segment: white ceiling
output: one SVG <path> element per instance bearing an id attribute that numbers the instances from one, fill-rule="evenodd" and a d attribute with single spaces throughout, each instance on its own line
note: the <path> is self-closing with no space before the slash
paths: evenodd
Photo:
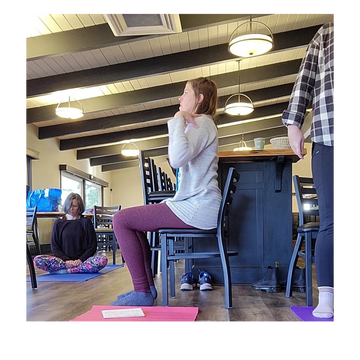
<path id="1" fill-rule="evenodd" d="M 169 86 L 183 84 L 189 79 L 201 76 L 223 79 L 226 74 L 233 74 L 228 85 L 221 80 L 218 92 L 219 98 L 229 96 L 238 91 L 238 59 L 234 57 L 221 61 L 206 58 L 202 65 L 193 65 L 192 53 L 196 57 L 201 49 L 218 49 L 218 45 L 227 44 L 232 33 L 236 27 L 247 20 L 248 16 L 239 14 L 237 18 L 225 20 L 219 15 L 218 22 L 215 15 L 202 18 L 195 22 L 196 26 L 182 25 L 182 32 L 162 35 L 137 36 L 130 38 L 108 36 L 102 47 L 101 35 L 106 32 L 107 23 L 103 14 L 48 14 L 29 16 L 27 26 L 27 74 L 28 95 L 26 101 L 27 110 L 36 114 L 35 121 L 31 119 L 32 126 L 54 130 L 54 137 L 60 140 L 81 138 L 84 140 L 94 135 L 103 135 L 98 145 L 82 145 L 80 141 L 78 149 L 94 149 L 101 146 L 106 153 L 106 147 L 126 140 L 125 133 L 130 130 L 129 135 L 137 139 L 140 148 L 156 148 L 155 143 L 146 142 L 148 136 L 140 129 L 165 124 L 168 117 L 135 122 L 123 124 L 117 120 L 116 126 L 108 127 L 106 121 L 120 115 L 133 113 L 146 114 L 148 110 L 166 108 L 178 104 L 178 97 L 181 93 L 168 96 L 161 91 Z M 274 36 L 291 31 L 319 26 L 334 19 L 332 14 L 276 14 L 260 16 L 253 19 L 262 22 L 270 28 Z M 70 96 L 83 102 L 86 116 L 78 120 L 81 126 L 85 121 L 98 119 L 98 128 L 89 130 L 85 129 L 68 130 L 62 135 L 56 133 L 56 127 L 73 121 L 59 118 L 55 116 L 42 116 L 42 112 L 54 106 Z M 284 70 L 292 60 L 302 60 L 307 44 L 292 47 L 291 44 L 279 50 L 272 51 L 264 55 L 241 60 L 240 83 L 247 70 L 253 69 L 252 75 L 263 70 L 265 66 L 283 64 Z M 296 76 L 296 70 L 284 75 L 269 76 L 259 80 L 247 79 L 241 86 L 241 91 L 247 93 L 268 89 L 268 95 L 254 102 L 255 108 L 263 108 L 288 101 L 290 92 L 278 97 L 272 97 L 273 89 L 282 85 L 293 84 Z M 141 71 L 144 62 L 153 58 L 160 63 L 167 55 L 183 53 L 189 58 L 190 66 L 174 66 L 174 70 Z M 250 119 L 234 117 L 232 121 L 222 125 L 229 128 L 223 138 L 243 132 L 248 132 L 251 139 L 252 132 L 261 130 L 259 124 L 265 124 L 262 117 Z M 108 82 L 100 76 L 94 84 L 84 86 L 87 77 L 93 76 L 98 69 L 110 70 L 112 81 Z M 123 75 L 117 80 L 116 71 L 126 65 L 130 66 L 129 75 Z M 111 99 L 122 99 L 123 94 L 133 98 L 125 104 L 117 106 Z M 257 127 L 239 130 L 238 124 L 243 121 L 249 123 L 258 123 Z M 104 142 L 105 136 L 111 134 L 115 135 L 122 132 L 121 140 L 115 141 L 109 137 L 109 142 Z M 153 98 L 145 101 L 141 94 L 149 90 L 154 91 Z M 43 92 L 40 88 L 43 84 L 52 91 Z M 222 145 L 225 149 L 235 141 L 233 136 L 231 142 Z M 71 87 L 67 88 L 64 84 L 70 78 Z M 109 103 L 108 107 L 95 105 L 105 103 Z M 279 123 L 277 127 L 281 128 L 281 120 L 278 115 Z M 34 89 L 30 97 L 28 89 Z M 224 112 L 219 107 L 219 115 Z M 106 156 L 113 155 L 110 150 Z M 268 137 L 274 136 L 274 130 Z M 118 165 L 121 169 L 121 160 Z"/>

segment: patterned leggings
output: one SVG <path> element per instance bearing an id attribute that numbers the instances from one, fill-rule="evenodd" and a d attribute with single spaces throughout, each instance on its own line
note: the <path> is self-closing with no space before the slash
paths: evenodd
<path id="1" fill-rule="evenodd" d="M 94 273 L 98 272 L 106 266 L 108 261 L 107 257 L 104 255 L 97 255 L 90 257 L 78 266 L 74 267 L 67 267 L 66 261 L 63 260 L 54 256 L 46 255 L 39 255 L 34 258 L 34 265 L 38 268 L 49 272 L 53 274 L 80 273 Z"/>

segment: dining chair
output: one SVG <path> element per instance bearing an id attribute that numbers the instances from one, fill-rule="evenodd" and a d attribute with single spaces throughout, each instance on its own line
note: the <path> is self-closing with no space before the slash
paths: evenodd
<path id="1" fill-rule="evenodd" d="M 113 253 L 113 264 L 116 265 L 116 252 L 118 248 L 118 244 L 113 228 L 113 217 L 116 212 L 120 211 L 121 207 L 120 205 L 116 206 L 109 206 L 107 207 L 94 205 L 93 212 L 93 223 L 95 231 L 97 236 L 98 246 L 98 250 L 101 250 L 111 248 Z"/>
<path id="2" fill-rule="evenodd" d="M 319 211 L 317 194 L 314 185 L 313 178 L 301 177 L 297 175 L 293 175 L 293 180 L 296 198 L 299 211 L 299 225 L 297 229 L 297 238 L 290 261 L 288 271 L 285 296 L 289 298 L 292 294 L 292 287 L 294 271 L 298 261 L 299 256 L 305 259 L 305 278 L 306 300 L 306 306 L 312 306 L 313 302 L 312 295 L 312 265 L 315 261 L 314 247 L 320 224 L 319 219 Z M 305 239 L 305 249 L 303 249 L 303 243 Z"/>
<path id="3" fill-rule="evenodd" d="M 165 190 L 164 187 L 166 188 L 166 183 L 162 181 L 160 168 L 160 178 L 158 177 L 159 171 L 157 168 L 153 159 L 145 156 L 144 151 L 140 151 L 139 156 L 139 161 L 143 191 L 143 195 L 144 205 L 160 203 L 162 201 L 175 195 L 175 190 Z M 157 232 L 148 232 L 148 241 L 150 246 L 151 252 L 151 265 L 153 276 L 157 273 L 158 263 L 158 253 L 160 250 L 159 240 L 159 236 Z M 161 185 L 158 185 L 160 181 Z"/>
<path id="4" fill-rule="evenodd" d="M 30 277 L 32 288 L 37 288 L 37 283 L 35 269 L 31 253 L 30 246 L 31 244 L 35 244 L 38 254 L 40 254 L 40 247 L 38 234 L 37 223 L 37 207 L 35 207 L 26 209 L 26 253 L 27 261 L 29 268 Z"/>
<path id="5" fill-rule="evenodd" d="M 175 278 L 174 261 L 182 259 L 188 260 L 201 259 L 220 257 L 224 281 L 225 299 L 225 308 L 232 308 L 232 294 L 231 271 L 229 261 L 229 256 L 234 256 L 239 254 L 235 251 L 230 251 L 227 247 L 225 236 L 225 229 L 227 225 L 227 219 L 229 212 L 229 207 L 232 201 L 232 197 L 236 190 L 236 183 L 239 181 L 240 175 L 233 167 L 229 168 L 223 191 L 222 199 L 219 210 L 216 228 L 209 230 L 204 230 L 196 228 L 185 229 L 177 228 L 164 228 L 158 229 L 161 239 L 161 254 L 162 276 L 162 286 L 163 306 L 168 306 L 168 272 L 170 276 L 170 293 L 171 297 L 175 297 Z M 182 252 L 175 252 L 174 247 L 175 239 L 179 237 L 193 240 L 191 244 L 195 245 L 197 239 L 217 239 L 217 252 L 210 251 L 198 252 L 194 251 L 194 246 L 191 247 L 190 251 Z"/>

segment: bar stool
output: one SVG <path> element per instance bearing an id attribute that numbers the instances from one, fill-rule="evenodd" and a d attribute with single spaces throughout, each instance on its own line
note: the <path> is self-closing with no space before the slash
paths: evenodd
<path id="1" fill-rule="evenodd" d="M 298 175 L 294 175 L 293 179 L 295 191 L 299 212 L 299 226 L 297 229 L 297 238 L 290 261 L 287 278 L 286 291 L 285 296 L 288 298 L 292 296 L 292 284 L 294 272 L 299 256 L 305 259 L 306 306 L 313 306 L 312 293 L 312 264 L 315 262 L 314 247 L 313 243 L 317 236 L 320 224 L 317 220 L 319 216 L 318 199 L 312 178 L 299 177 Z M 305 251 L 301 250 L 304 241 L 305 239 Z"/>

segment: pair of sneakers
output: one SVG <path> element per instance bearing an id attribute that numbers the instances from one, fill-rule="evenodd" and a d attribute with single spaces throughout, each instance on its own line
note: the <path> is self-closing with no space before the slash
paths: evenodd
<path id="1" fill-rule="evenodd" d="M 197 282 L 196 282 L 192 273 L 192 272 L 185 273 L 182 277 L 181 279 L 181 283 L 180 290 L 185 291 L 190 291 L 197 287 L 198 286 L 201 291 L 205 291 L 212 290 L 211 279 L 211 278 L 210 274 L 203 270 L 199 269 L 199 277 Z"/>

